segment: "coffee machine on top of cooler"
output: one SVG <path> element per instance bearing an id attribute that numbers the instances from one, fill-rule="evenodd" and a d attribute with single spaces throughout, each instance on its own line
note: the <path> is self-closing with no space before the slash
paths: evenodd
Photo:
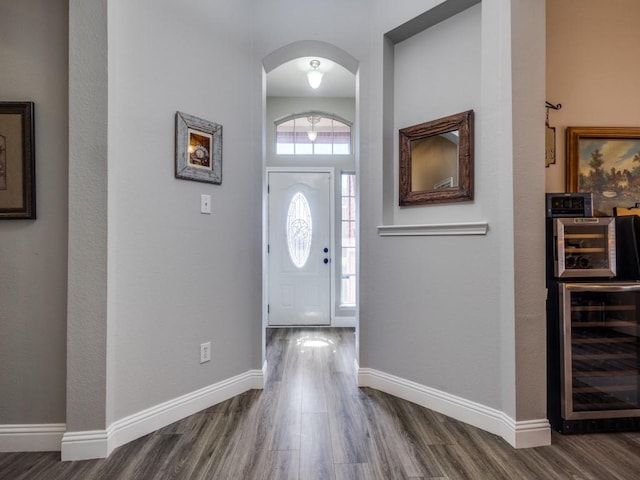
<path id="1" fill-rule="evenodd" d="M 593 217 L 591 193 L 548 193 L 546 197 L 547 214 L 546 229 L 547 260 L 546 264 L 547 304 L 547 410 L 552 428 L 564 433 L 640 430 L 640 216 Z"/>

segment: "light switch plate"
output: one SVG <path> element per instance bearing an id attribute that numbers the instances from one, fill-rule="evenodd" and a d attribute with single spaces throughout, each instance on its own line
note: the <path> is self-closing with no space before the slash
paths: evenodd
<path id="1" fill-rule="evenodd" d="M 200 212 L 203 214 L 210 214 L 211 212 L 211 196 L 206 194 L 201 194 L 201 201 Z"/>

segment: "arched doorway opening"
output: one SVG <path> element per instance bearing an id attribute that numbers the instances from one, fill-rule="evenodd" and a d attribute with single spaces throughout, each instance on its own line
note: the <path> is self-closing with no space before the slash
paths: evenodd
<path id="1" fill-rule="evenodd" d="M 309 261 L 316 262 L 329 273 L 326 283 L 330 296 L 319 295 L 320 303 L 329 302 L 322 308 L 328 315 L 317 321 L 301 312 L 297 318 L 305 318 L 299 324 L 338 327 L 355 327 L 356 345 L 358 345 L 357 268 L 357 194 L 356 181 L 359 168 L 358 121 L 357 102 L 358 61 L 346 52 L 326 42 L 300 41 L 284 46 L 263 58 L 263 161 L 264 181 L 263 204 L 263 279 L 262 360 L 266 359 L 267 329 L 282 326 L 282 320 L 276 318 L 275 301 L 286 305 L 290 314 L 300 298 L 314 303 L 317 287 L 313 286 L 304 291 L 298 279 L 278 284 L 276 296 L 272 274 L 277 266 L 282 266 L 284 257 L 288 269 L 296 273 L 296 269 L 306 268 L 307 264 L 295 265 L 285 227 L 272 228 L 274 212 L 284 219 L 295 197 L 300 205 L 306 204 L 299 199 L 315 174 L 329 176 L 328 196 L 324 202 L 317 202 L 328 219 L 329 239 L 311 246 L 321 249 L 309 255 Z M 270 179 L 279 179 L 280 183 L 289 176 L 280 200 L 281 205 L 274 209 L 274 196 L 270 196 Z M 321 86 L 316 89 L 310 87 L 306 74 L 314 68 L 323 73 Z M 341 122 L 349 127 L 349 147 L 346 153 L 338 148 L 344 146 L 344 136 L 339 141 L 336 132 Z M 276 131 L 276 123 L 298 117 L 298 124 L 291 123 L 291 132 L 279 135 Z M 311 234 L 309 229 L 294 231 L 297 236 Z M 286 138 L 296 138 L 300 145 L 286 144 Z M 279 248 L 282 254 L 274 261 L 274 248 Z M 295 324 L 296 312 L 292 319 L 284 323 Z M 314 202 L 303 195 L 309 206 Z M 284 221 L 280 225 L 291 225 Z M 303 248 L 302 236 L 299 243 Z"/>

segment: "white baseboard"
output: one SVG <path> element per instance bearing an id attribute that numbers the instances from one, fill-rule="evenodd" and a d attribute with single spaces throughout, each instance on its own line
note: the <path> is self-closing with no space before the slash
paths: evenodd
<path id="1" fill-rule="evenodd" d="M 355 327 L 356 323 L 355 321 L 355 317 L 339 316 L 337 316 L 332 319 L 331 324 L 332 327 Z"/>
<path id="2" fill-rule="evenodd" d="M 372 369 L 358 367 L 356 362 L 358 385 L 362 387 L 370 387 L 412 402 L 443 414 L 502 437 L 515 448 L 525 448 L 550 445 L 551 441 L 551 432 L 549 423 L 547 419 L 541 419 L 516 422 L 505 413 L 487 406 L 407 380 Z"/>
<path id="3" fill-rule="evenodd" d="M 16 424 L 0 425 L 0 452 L 48 451 L 60 451 L 60 446 L 63 435 L 66 429 L 66 425 L 63 423 L 59 424 Z"/>
<path id="4" fill-rule="evenodd" d="M 97 458 L 105 458 L 116 448 L 191 415 L 252 389 L 262 389 L 264 385 L 264 375 L 263 370 L 251 370 L 244 373 L 160 404 L 116 421 L 105 430 L 72 432 L 64 433 L 61 444 L 61 457 L 63 461 L 82 460 Z"/>
<path id="5" fill-rule="evenodd" d="M 66 424 L 0 425 L 0 452 L 33 451 L 61 451 L 62 460 L 82 460 L 106 457 L 116 448 L 190 415 L 252 389 L 263 389 L 266 378 L 266 361 L 261 370 L 253 370 L 171 400 L 116 421 L 106 430 L 65 432 Z M 359 386 L 373 388 L 410 401 L 500 436 L 517 449 L 550 445 L 550 426 L 546 419 L 518 421 L 495 409 L 388 374 L 371 369 L 362 368 L 354 361 Z"/>

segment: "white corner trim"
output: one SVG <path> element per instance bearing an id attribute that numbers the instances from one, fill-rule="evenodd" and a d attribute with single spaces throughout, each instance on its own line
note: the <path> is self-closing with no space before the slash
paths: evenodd
<path id="1" fill-rule="evenodd" d="M 252 389 L 262 389 L 264 385 L 264 375 L 263 370 L 252 370 L 165 402 L 115 421 L 104 431 L 68 432 L 64 434 L 61 444 L 61 457 L 63 461 L 82 460 L 97 458 L 105 458 L 116 448 L 191 415 Z"/>
<path id="2" fill-rule="evenodd" d="M 444 392 L 407 380 L 372 369 L 366 368 L 358 368 L 357 373 L 358 385 L 362 387 L 370 387 L 412 402 L 502 437 L 515 448 L 525 448 L 550 445 L 551 441 L 550 425 L 547 419 L 540 419 L 516 422 L 505 413 L 490 407 Z"/>
<path id="3" fill-rule="evenodd" d="M 60 446 L 63 435 L 66 430 L 66 426 L 63 422 L 59 424 L 12 424 L 0 425 L 0 452 L 13 452 L 60 451 Z"/>
<path id="4" fill-rule="evenodd" d="M 377 227 L 379 236 L 445 236 L 468 235 L 486 235 L 489 227 L 487 222 L 472 222 L 470 223 L 425 224 L 419 225 L 382 225 Z"/>
<path id="5" fill-rule="evenodd" d="M 60 448 L 62 461 L 81 460 L 85 460 L 99 458 L 106 458 L 110 452 L 109 447 L 109 438 L 107 430 L 93 430 L 90 431 L 66 432 L 62 438 Z"/>
<path id="6" fill-rule="evenodd" d="M 266 384 L 267 380 L 267 373 L 268 371 L 267 366 L 268 368 L 267 360 L 264 360 L 262 368 L 262 378 L 261 380 L 257 380 L 256 387 L 255 385 L 254 389 L 263 389 Z"/>
<path id="7" fill-rule="evenodd" d="M 551 443 L 551 434 L 550 425 L 547 419 L 530 420 L 513 422 L 513 419 L 505 414 L 503 414 L 504 429 L 501 435 L 509 444 L 516 448 L 527 448 L 550 445 Z"/>

